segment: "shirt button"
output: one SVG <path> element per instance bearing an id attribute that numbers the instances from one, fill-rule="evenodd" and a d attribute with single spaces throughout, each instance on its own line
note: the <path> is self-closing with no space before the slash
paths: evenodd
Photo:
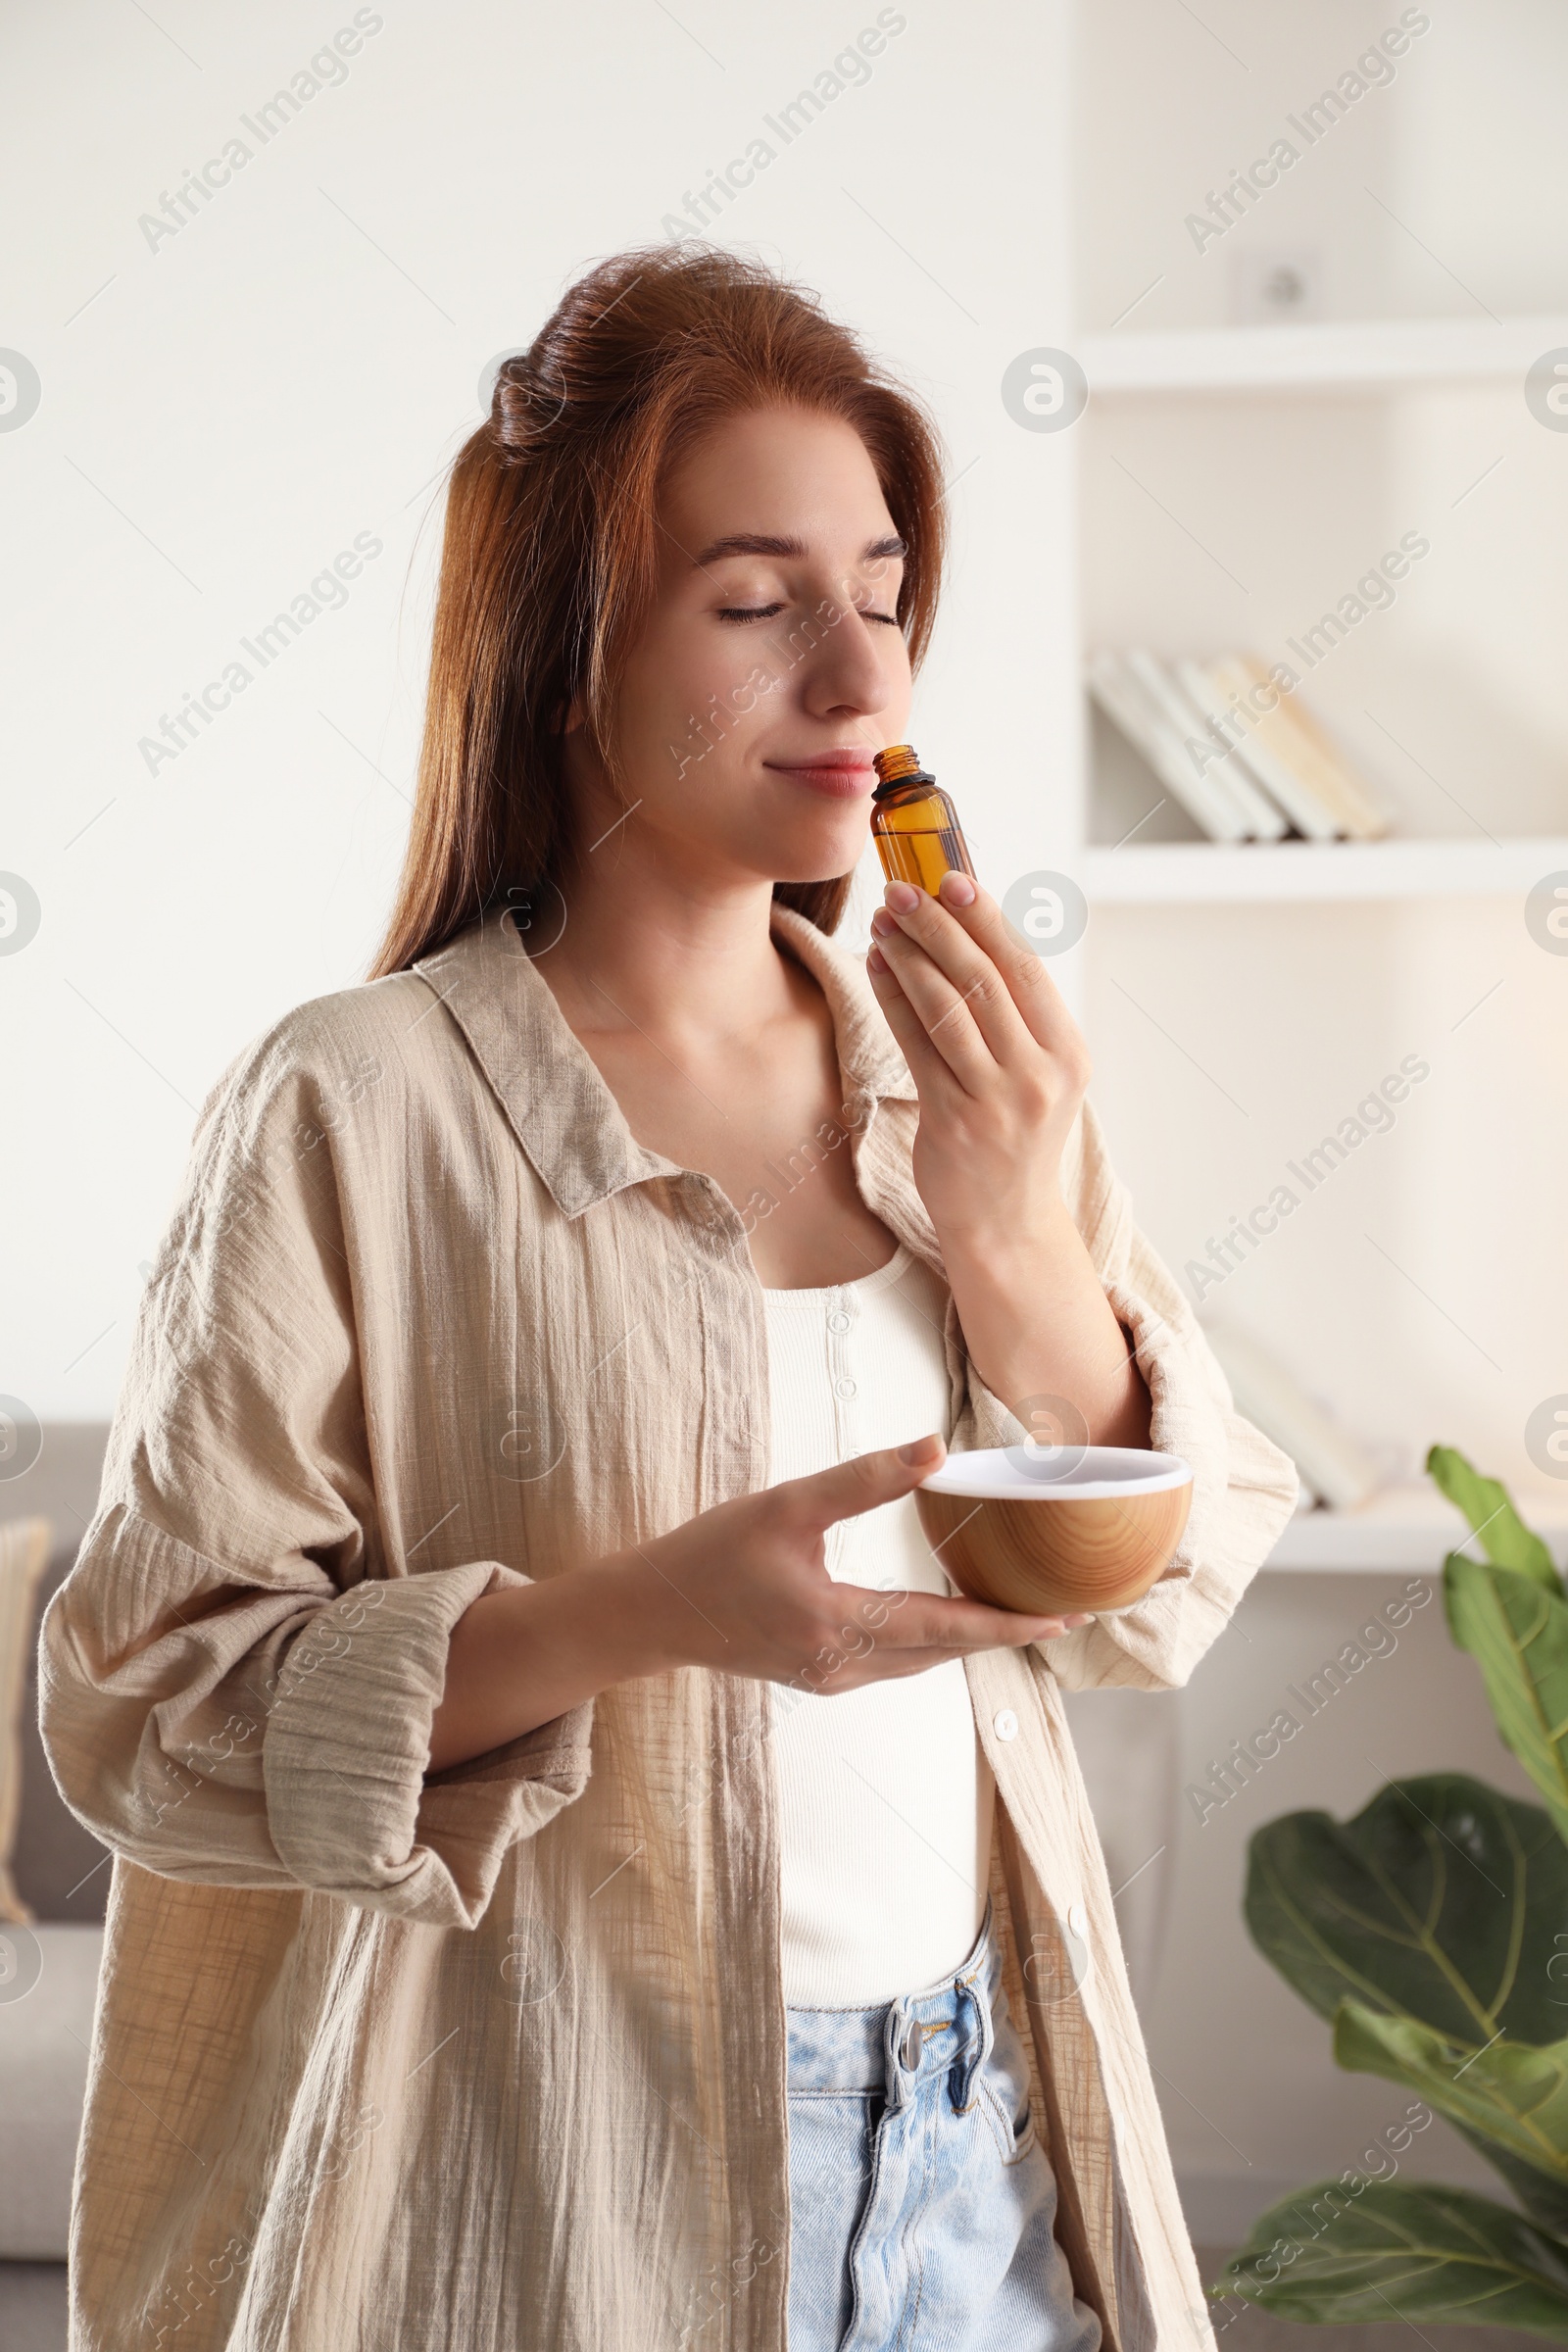
<path id="1" fill-rule="evenodd" d="M 843 1333 L 849 1330 L 851 1319 L 848 1313 L 840 1308 L 827 1315 L 827 1328 L 834 1333 Z"/>
<path id="2" fill-rule="evenodd" d="M 1012 1709 L 1003 1709 L 996 1714 L 993 1720 L 993 1729 L 995 1737 L 1001 1741 L 1010 1741 L 1016 1738 L 1019 1730 L 1018 1718 Z"/>
<path id="3" fill-rule="evenodd" d="M 839 1397 L 846 1399 L 853 1398 L 857 1393 L 857 1385 L 853 1378 L 844 1375 L 835 1382 L 835 1391 Z"/>
<path id="4" fill-rule="evenodd" d="M 1081 1903 L 1074 1903 L 1069 1908 L 1067 1916 L 1068 1925 L 1072 1932 L 1081 1938 L 1086 1938 L 1088 1932 L 1087 1912 Z"/>

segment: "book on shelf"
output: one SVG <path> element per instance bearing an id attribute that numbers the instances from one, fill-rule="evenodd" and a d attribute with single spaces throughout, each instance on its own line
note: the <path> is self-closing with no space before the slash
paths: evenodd
<path id="1" fill-rule="evenodd" d="M 1334 840 L 1343 837 L 1344 829 L 1339 815 L 1262 734 L 1249 710 L 1251 731 L 1240 742 L 1235 756 L 1249 767 L 1262 790 L 1268 794 L 1298 833 L 1308 840 Z M 1237 725 L 1237 704 L 1253 686 L 1243 658 L 1229 655 L 1205 664 L 1187 659 L 1176 663 L 1176 670 L 1206 718 L 1226 727 Z"/>
<path id="2" fill-rule="evenodd" d="M 1170 721 L 1165 705 L 1152 694 L 1128 658 L 1107 651 L 1091 662 L 1087 680 L 1095 701 L 1202 832 L 1216 842 L 1240 842 L 1247 838 L 1245 822 L 1234 798 L 1212 769 L 1196 762 L 1180 729 Z"/>
<path id="3" fill-rule="evenodd" d="M 1310 777 L 1324 798 L 1343 811 L 1346 831 L 1351 839 L 1375 839 L 1388 835 L 1391 823 L 1364 782 L 1303 705 L 1298 690 L 1280 697 L 1276 707 L 1259 722 L 1263 728 L 1280 721 L 1282 736 L 1290 739 L 1291 749 L 1283 754 L 1298 774 Z M 1268 680 L 1268 667 L 1254 656 L 1243 656 L 1243 661 L 1254 684 Z"/>
<path id="4" fill-rule="evenodd" d="M 1360 777 L 1300 704 L 1298 692 L 1279 693 L 1264 662 L 1252 655 L 1233 651 L 1203 662 L 1186 658 L 1166 662 L 1141 647 L 1124 653 L 1102 652 L 1090 663 L 1089 684 L 1095 701 L 1207 837 L 1218 842 L 1275 841 L 1290 831 L 1309 841 L 1379 838 L 1390 824 Z M 1258 709 L 1259 687 L 1273 695 L 1272 703 Z"/>
<path id="5" fill-rule="evenodd" d="M 1211 777 L 1230 802 L 1241 828 L 1240 839 L 1280 839 L 1289 828 L 1275 804 L 1260 790 L 1243 759 L 1214 739 L 1205 710 L 1198 703 L 1176 671 L 1144 648 L 1130 650 L 1123 658 L 1179 740 L 1183 756 L 1196 772 Z"/>

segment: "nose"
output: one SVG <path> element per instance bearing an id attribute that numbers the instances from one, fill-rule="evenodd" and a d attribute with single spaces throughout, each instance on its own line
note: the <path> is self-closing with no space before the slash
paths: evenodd
<path id="1" fill-rule="evenodd" d="M 810 643 L 803 658 L 802 699 L 813 716 L 869 719 L 888 709 L 895 691 L 878 636 L 893 638 L 885 622 L 869 621 L 849 599 L 838 593 L 817 601 L 801 632 L 809 633 Z"/>

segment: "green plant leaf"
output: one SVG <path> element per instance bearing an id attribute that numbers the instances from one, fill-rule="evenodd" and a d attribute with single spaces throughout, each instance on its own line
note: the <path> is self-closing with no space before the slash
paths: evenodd
<path id="1" fill-rule="evenodd" d="M 1568 2025 L 1568 1850 L 1541 1808 L 1509 1798 L 1465 1775 L 1438 1773 L 1386 1788 L 1344 1826 L 1320 1810 L 1292 1814 L 1261 1828 L 1250 1840 L 1245 1908 L 1247 1924 L 1259 1950 L 1311 2007 L 1331 2021 L 1345 2000 L 1425 2025 L 1468 2057 L 1504 2030 L 1510 2040 L 1545 2046 L 1558 2042 Z"/>
<path id="2" fill-rule="evenodd" d="M 1517 2159 L 1505 2147 L 1452 2116 L 1453 2128 L 1498 2172 L 1529 2218 L 1550 2234 L 1568 2241 L 1568 2185 Z"/>
<path id="3" fill-rule="evenodd" d="M 1515 2157 L 1568 2186 L 1568 2039 L 1544 2047 L 1511 2042 L 1503 2031 L 1489 2048 L 1471 2052 L 1409 2018 L 1377 2013 L 1354 2001 L 1346 2001 L 1335 2018 L 1335 2060 L 1347 2070 L 1373 2073 L 1415 2087 L 1435 2109 L 1495 2141 Z"/>
<path id="4" fill-rule="evenodd" d="M 1247 2243 L 1209 2292 L 1216 2301 L 1229 2292 L 1293 2321 L 1347 2324 L 1407 2320 L 1512 2328 L 1568 2341 L 1568 2248 L 1521 2216 L 1471 2192 L 1436 2186 L 1368 2181 L 1356 2195 L 1339 2182 L 1324 2181 L 1273 2207 L 1256 2222 Z"/>
<path id="5" fill-rule="evenodd" d="M 1544 1797 L 1559 1836 L 1568 1840 L 1568 1600 L 1559 1590 L 1548 1593 L 1535 1578 L 1449 1553 L 1445 1563 L 1445 1601 L 1453 1640 L 1477 1659 L 1499 1733 Z"/>
<path id="6" fill-rule="evenodd" d="M 1461 1452 L 1451 1447 L 1433 1446 L 1425 1466 L 1442 1493 L 1463 1512 L 1493 1564 L 1526 1576 L 1555 1594 L 1564 1591 L 1546 1544 L 1522 1522 L 1502 1483 L 1479 1474 Z"/>

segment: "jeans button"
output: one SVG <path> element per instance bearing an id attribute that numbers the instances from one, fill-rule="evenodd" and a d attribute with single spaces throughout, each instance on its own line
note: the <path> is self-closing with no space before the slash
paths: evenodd
<path id="1" fill-rule="evenodd" d="M 919 2020 L 913 2020 L 907 2027 L 901 2049 L 901 2063 L 906 2071 L 912 2072 L 917 2068 L 923 2041 L 923 2030 Z"/>

